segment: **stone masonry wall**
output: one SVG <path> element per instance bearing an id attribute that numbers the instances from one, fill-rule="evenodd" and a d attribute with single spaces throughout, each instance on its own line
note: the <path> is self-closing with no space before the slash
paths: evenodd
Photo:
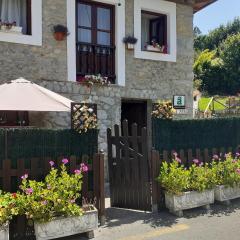
<path id="1" fill-rule="evenodd" d="M 171 99 L 174 94 L 186 95 L 189 114 L 179 117 L 192 117 L 192 83 L 193 75 L 192 71 L 193 59 L 193 34 L 192 30 L 193 14 L 193 9 L 189 6 L 177 4 L 177 63 L 151 61 L 147 60 L 135 59 L 132 51 L 126 51 L 126 87 L 122 87 L 115 85 L 107 87 L 93 87 L 92 91 L 85 87 L 75 82 L 71 82 L 67 81 L 67 52 L 66 41 L 60 42 L 55 41 L 50 28 L 55 24 L 62 24 L 66 25 L 66 0 L 43 0 L 43 46 L 39 47 L 27 46 L 9 43 L 0 42 L 0 64 L 1 68 L 0 77 L 0 82 L 17 78 L 21 76 L 33 81 L 45 87 L 71 99 L 78 102 L 85 100 L 98 104 L 98 114 L 100 134 L 99 137 L 99 148 L 107 151 L 106 129 L 120 123 L 121 117 L 121 99 L 143 99 L 155 101 L 159 99 Z M 53 128 L 70 128 L 70 113 L 30 113 L 30 123 L 35 126 Z M 133 27 L 133 0 L 126 0 L 126 34 L 132 34 L 134 30 Z"/>

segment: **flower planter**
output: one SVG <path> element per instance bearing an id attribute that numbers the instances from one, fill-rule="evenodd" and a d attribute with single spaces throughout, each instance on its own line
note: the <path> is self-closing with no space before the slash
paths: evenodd
<path id="1" fill-rule="evenodd" d="M 93 207 L 92 206 L 93 210 L 85 212 L 84 215 L 76 217 L 60 218 L 58 218 L 50 222 L 46 223 L 35 223 L 34 226 L 35 230 L 36 240 L 43 240 L 54 239 L 58 238 L 65 237 L 82 233 L 88 233 L 88 237 L 91 238 L 93 237 L 93 232 L 98 226 L 98 214 L 97 210 Z"/>
<path id="2" fill-rule="evenodd" d="M 240 186 L 237 186 L 231 187 L 220 185 L 222 186 L 216 186 L 214 190 L 214 192 L 215 200 L 223 203 L 227 204 L 231 203 L 229 201 L 233 199 L 240 198 Z"/>
<path id="3" fill-rule="evenodd" d="M 151 45 L 147 45 L 146 48 L 147 51 L 162 52 L 161 51 L 158 47 L 155 47 Z"/>
<path id="4" fill-rule="evenodd" d="M 134 50 L 134 44 L 128 43 L 126 45 L 127 50 Z"/>
<path id="5" fill-rule="evenodd" d="M 166 206 L 170 211 L 172 213 L 180 217 L 184 216 L 183 215 L 183 210 L 192 209 L 192 208 L 201 207 L 205 207 L 203 208 L 208 209 L 210 208 L 210 204 L 214 203 L 214 190 L 205 190 L 207 191 L 199 192 L 194 191 L 188 192 L 186 192 L 179 196 L 166 193 L 165 194 L 165 202 Z"/>
<path id="6" fill-rule="evenodd" d="M 58 41 L 62 41 L 66 38 L 66 34 L 62 32 L 55 32 L 54 35 L 55 40 Z"/>
<path id="7" fill-rule="evenodd" d="M 6 226 L 1 226 L 0 229 L 0 240 L 9 240 L 9 224 L 4 225 Z"/>
<path id="8" fill-rule="evenodd" d="M 7 28 L 6 26 L 2 26 L 0 30 L 0 32 L 8 33 L 21 34 L 22 34 L 22 27 L 14 26 L 10 27 L 12 28 Z"/>

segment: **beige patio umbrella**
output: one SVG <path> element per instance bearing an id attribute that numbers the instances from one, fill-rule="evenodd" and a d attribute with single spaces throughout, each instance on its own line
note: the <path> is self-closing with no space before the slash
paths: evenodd
<path id="1" fill-rule="evenodd" d="M 11 82 L 0 85 L 0 111 L 29 111 L 50 112 L 71 112 L 71 105 L 72 101 L 71 100 L 51 91 L 23 78 L 18 79 L 10 81 Z"/>

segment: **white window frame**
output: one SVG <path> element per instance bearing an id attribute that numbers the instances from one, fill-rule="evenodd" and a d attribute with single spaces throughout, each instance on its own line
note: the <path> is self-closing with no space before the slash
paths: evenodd
<path id="1" fill-rule="evenodd" d="M 125 0 L 102 0 L 98 2 L 100 2 L 115 5 L 115 41 L 116 47 L 115 58 L 116 80 L 116 84 L 121 86 L 125 86 L 125 46 L 123 42 L 123 38 L 125 37 Z M 76 81 L 76 23 L 76 0 L 67 0 L 67 26 L 70 33 L 67 39 L 67 48 L 68 70 L 68 81 Z"/>
<path id="2" fill-rule="evenodd" d="M 42 0 L 32 0 L 31 3 L 31 17 L 32 15 L 31 24 L 32 28 L 31 30 L 32 34 L 30 35 L 26 35 L 10 33 L 0 32 L 0 41 L 5 42 L 22 44 L 31 45 L 42 46 Z"/>
<path id="3" fill-rule="evenodd" d="M 135 37 L 139 39 L 136 45 L 135 50 L 135 58 L 146 59 L 150 60 L 161 61 L 176 62 L 177 54 L 177 48 L 176 13 L 176 3 L 169 2 L 161 0 L 134 0 L 134 33 Z M 142 33 L 142 26 L 141 22 L 142 16 L 142 10 L 167 15 L 167 24 L 168 54 L 165 54 L 157 52 L 143 51 L 141 43 L 142 36 L 141 31 Z"/>

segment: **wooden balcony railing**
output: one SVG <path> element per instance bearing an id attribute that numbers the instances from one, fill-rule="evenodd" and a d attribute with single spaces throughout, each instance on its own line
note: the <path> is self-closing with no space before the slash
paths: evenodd
<path id="1" fill-rule="evenodd" d="M 116 79 L 115 70 L 115 46 L 109 46 L 92 44 L 79 42 L 77 44 L 77 51 L 76 55 L 77 59 L 77 76 L 82 77 L 86 75 L 93 75 L 100 74 L 104 77 L 108 77 L 108 78 L 111 83 L 115 83 L 115 77 Z"/>

